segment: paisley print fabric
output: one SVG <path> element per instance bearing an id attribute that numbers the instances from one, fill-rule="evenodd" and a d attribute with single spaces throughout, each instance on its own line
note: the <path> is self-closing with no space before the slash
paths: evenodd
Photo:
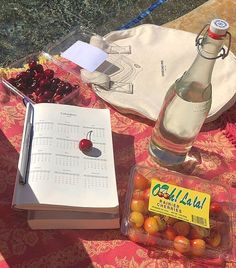
<path id="1" fill-rule="evenodd" d="M 0 267 L 34 268 L 43 267 L 64 267 L 127 268 L 133 268 L 158 267 L 162 268 L 171 267 L 175 268 L 190 267 L 214 267 L 218 265 L 225 265 L 220 259 L 210 261 L 205 260 L 197 263 L 189 260 L 170 250 L 152 252 L 148 249 L 132 242 L 122 235 L 120 230 L 61 230 L 33 231 L 27 225 L 27 216 L 25 211 L 19 211 L 11 209 L 11 203 L 14 186 L 21 141 L 25 111 L 22 101 L 14 96 L 9 96 L 1 85 L 0 90 L 0 167 Z M 154 122 L 132 115 L 122 114 L 96 96 L 89 86 L 84 86 L 79 95 L 73 102 L 78 101 L 79 105 L 104 108 L 109 108 L 111 112 L 115 163 L 119 196 L 121 217 L 122 214 L 130 170 L 136 164 L 152 166 L 157 166 L 149 156 L 147 149 Z M 231 191 L 233 201 L 236 201 L 236 176 L 236 148 L 233 142 L 225 134 L 225 129 L 228 118 L 235 124 L 236 116 L 236 107 L 234 106 L 218 119 L 203 127 L 194 144 L 192 152 L 192 158 L 180 169 L 184 173 L 191 174 L 208 180 L 215 180 L 227 184 Z M 226 267 L 236 267 L 236 263 L 228 261 Z M 236 231 L 234 226 L 234 240 Z"/>

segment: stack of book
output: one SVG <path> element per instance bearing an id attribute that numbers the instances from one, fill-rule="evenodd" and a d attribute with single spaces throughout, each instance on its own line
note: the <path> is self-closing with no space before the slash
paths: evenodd
<path id="1" fill-rule="evenodd" d="M 27 107 L 17 174 L 12 204 L 13 208 L 28 210 L 28 224 L 33 229 L 108 229 L 119 228 L 120 224 L 119 213 L 119 206 L 114 163 L 112 135 L 109 109 L 96 109 L 49 103 L 32 104 L 28 103 Z M 80 141 L 84 139 L 92 140 L 92 148 L 80 148 Z"/>

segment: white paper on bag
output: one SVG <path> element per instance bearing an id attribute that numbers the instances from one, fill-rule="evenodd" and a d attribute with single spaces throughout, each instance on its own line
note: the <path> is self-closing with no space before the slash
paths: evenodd
<path id="1" fill-rule="evenodd" d="M 61 56 L 69 60 L 83 68 L 91 72 L 95 71 L 106 59 L 108 56 L 108 54 L 99 48 L 96 47 L 85 42 L 79 41 L 75 43 L 61 54 Z"/>

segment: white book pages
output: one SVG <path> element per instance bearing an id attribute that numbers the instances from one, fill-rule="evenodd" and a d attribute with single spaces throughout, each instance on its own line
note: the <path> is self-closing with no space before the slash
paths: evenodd
<path id="1" fill-rule="evenodd" d="M 78 210 L 87 211 L 88 209 L 104 211 L 104 209 L 113 211 L 118 208 L 118 201 L 115 172 L 110 117 L 110 113 L 108 109 L 96 109 L 57 104 L 34 104 L 33 125 L 33 136 L 30 157 L 28 175 L 26 184 L 22 185 L 16 180 L 15 190 L 13 200 L 13 206 L 24 209 L 48 209 L 59 210 L 63 207 L 70 210 Z M 86 138 L 88 131 L 92 131 L 91 139 L 93 143 L 93 147 L 89 153 L 83 153 L 79 148 L 79 140 Z M 19 163 L 19 169 L 24 158 L 21 155 Z"/>

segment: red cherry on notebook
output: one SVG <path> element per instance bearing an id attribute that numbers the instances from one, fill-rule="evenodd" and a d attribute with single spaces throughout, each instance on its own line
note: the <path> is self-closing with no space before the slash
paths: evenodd
<path id="1" fill-rule="evenodd" d="M 91 137 L 92 131 L 90 131 L 87 133 L 87 137 L 84 139 L 80 140 L 79 145 L 79 149 L 84 152 L 88 152 L 93 146 L 93 142 L 92 144 Z"/>
<path id="2" fill-rule="evenodd" d="M 92 144 L 91 140 L 86 139 L 82 139 L 79 143 L 79 147 L 81 151 L 88 151 L 92 148 Z"/>

